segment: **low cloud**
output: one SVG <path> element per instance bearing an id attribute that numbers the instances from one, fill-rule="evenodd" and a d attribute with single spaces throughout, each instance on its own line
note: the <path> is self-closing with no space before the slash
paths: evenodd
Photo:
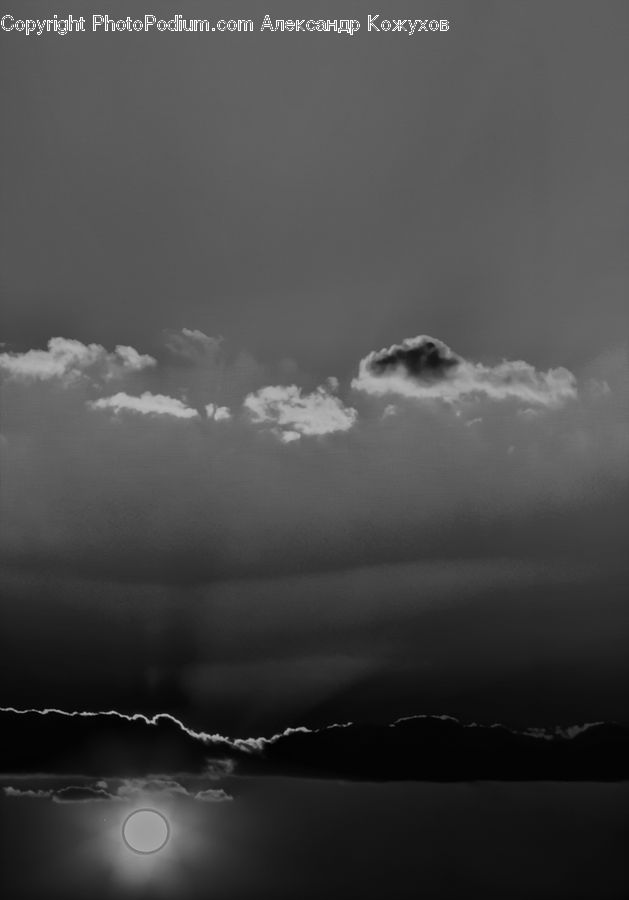
<path id="1" fill-rule="evenodd" d="M 50 797 L 58 802 L 82 802 L 111 799 L 132 800 L 161 793 L 220 803 L 231 798 L 223 790 L 193 783 L 195 778 L 213 779 L 212 757 L 236 763 L 236 774 L 300 776 L 379 781 L 564 780 L 620 781 L 629 779 L 629 729 L 619 724 L 598 722 L 548 730 L 538 728 L 516 731 L 501 725 L 467 724 L 449 716 L 409 716 L 387 724 L 336 723 L 319 729 L 289 728 L 272 736 L 235 739 L 193 731 L 167 713 L 149 718 L 138 714 L 131 716 L 115 712 L 76 712 L 0 709 L 5 738 L 0 753 L 0 771 L 24 775 L 53 769 L 51 774 L 78 772 L 100 778 L 96 783 L 49 788 L 43 795 L 36 784 L 3 789 L 8 797 Z M 124 772 L 111 772 L 112 759 L 124 760 Z M 186 775 L 142 775 L 141 771 L 169 771 Z"/>
<path id="2" fill-rule="evenodd" d="M 193 799 L 202 802 L 227 802 L 232 800 L 233 798 L 222 789 L 206 789 L 201 791 L 200 791 L 193 795 Z"/>
<path id="3" fill-rule="evenodd" d="M 95 784 L 73 784 L 44 788 L 17 788 L 12 785 L 3 787 L 3 792 L 6 797 L 17 799 L 29 798 L 34 799 L 47 799 L 57 803 L 83 803 L 110 800 L 117 800 L 122 799 L 108 790 L 107 782 L 100 781 Z"/>
<path id="4" fill-rule="evenodd" d="M 6 797 L 14 799 L 30 799 L 47 800 L 61 804 L 81 804 L 106 801 L 127 803 L 154 802 L 158 799 L 178 797 L 193 801 L 219 803 L 232 801 L 232 796 L 222 789 L 203 786 L 199 791 L 200 778 L 196 778 L 187 786 L 171 778 L 154 776 L 149 778 L 127 779 L 101 779 L 94 783 L 68 784 L 48 786 L 44 788 L 21 788 L 10 785 L 1 788 Z"/>
<path id="5" fill-rule="evenodd" d="M 114 795 L 117 799 L 134 801 L 153 798 L 157 795 L 175 797 L 183 797 L 204 802 L 226 802 L 234 799 L 221 788 L 205 788 L 201 790 L 191 787 L 171 778 L 155 776 L 148 778 L 125 779 L 114 789 Z"/>
<path id="6" fill-rule="evenodd" d="M 98 782 L 97 784 L 90 786 L 71 785 L 51 792 L 51 798 L 53 802 L 64 803 L 82 803 L 121 799 L 116 794 L 112 793 L 108 790 L 106 782 Z"/>
<path id="7" fill-rule="evenodd" d="M 24 789 L 16 788 L 10 785 L 3 787 L 3 793 L 6 797 L 16 799 L 49 799 L 52 795 L 52 791 L 43 789 L 31 789 L 33 788 Z"/>
<path id="8" fill-rule="evenodd" d="M 494 401 L 511 400 L 547 407 L 556 407 L 577 396 L 576 378 L 570 371 L 562 367 L 540 372 L 524 361 L 504 361 L 494 366 L 471 362 L 459 356 L 440 340 L 424 335 L 407 339 L 386 349 L 371 352 L 360 361 L 358 377 L 352 381 L 352 388 L 376 396 L 397 395 L 418 400 L 439 400 L 449 404 L 483 398 Z"/>
<path id="9" fill-rule="evenodd" d="M 187 406 L 183 401 L 164 395 L 145 392 L 139 396 L 132 396 L 122 391 L 112 396 L 89 402 L 89 407 L 96 410 L 112 410 L 116 415 L 124 411 L 152 416 L 159 415 L 185 419 L 189 419 L 198 416 L 197 411 Z"/>
<path id="10" fill-rule="evenodd" d="M 338 385 L 337 380 L 332 378 L 311 393 L 303 394 L 301 389 L 295 385 L 283 386 L 268 386 L 248 395 L 244 401 L 244 405 L 251 415 L 253 423 L 269 426 L 271 430 L 282 442 L 287 443 L 299 440 L 303 436 L 322 436 L 350 430 L 357 421 L 357 411 L 350 407 L 346 407 L 341 399 L 335 395 Z"/>
<path id="11" fill-rule="evenodd" d="M 156 360 L 148 355 L 141 354 L 131 346 L 117 345 L 113 352 L 109 352 L 101 345 L 92 343 L 87 345 L 77 340 L 60 337 L 53 337 L 48 341 L 47 350 L 32 349 L 22 353 L 0 353 L 0 369 L 16 380 L 29 381 L 47 381 L 55 379 L 68 383 L 86 375 L 108 380 L 124 376 L 156 365 Z"/>

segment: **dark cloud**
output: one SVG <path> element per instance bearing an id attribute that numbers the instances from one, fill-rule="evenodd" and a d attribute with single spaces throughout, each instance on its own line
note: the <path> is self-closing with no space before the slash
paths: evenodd
<path id="1" fill-rule="evenodd" d="M 141 716 L 126 716 L 117 712 L 67 713 L 54 710 L 18 712 L 5 709 L 1 714 L 8 727 L 0 754 L 0 771 L 6 773 L 21 773 L 78 774 L 98 777 L 141 778 L 152 772 L 185 772 L 204 774 L 210 758 L 227 759 L 240 751 L 226 738 L 192 732 L 171 716 L 161 715 L 152 718 Z"/>
<path id="2" fill-rule="evenodd" d="M 472 402 L 486 406 L 488 402 L 510 401 L 534 407 L 557 408 L 578 397 L 577 380 L 572 372 L 562 367 L 539 371 L 532 365 L 522 360 L 504 360 L 494 365 L 466 360 L 458 356 L 441 341 L 424 335 L 406 339 L 401 343 L 380 351 L 373 351 L 360 361 L 358 377 L 352 381 L 353 388 L 377 396 L 391 394 L 418 400 L 440 400 L 452 406 Z"/>
<path id="3" fill-rule="evenodd" d="M 114 713 L 65 714 L 55 711 L 20 713 L 8 709 L 2 712 L 6 742 L 0 757 L 1 772 L 99 772 L 107 780 L 84 787 L 67 786 L 52 793 L 59 802 L 120 798 L 157 793 L 182 794 L 204 800 L 228 800 L 223 790 L 208 787 L 192 792 L 171 776 L 137 776 L 137 772 L 163 771 L 207 775 L 209 755 L 236 764 L 236 775 L 287 775 L 375 781 L 562 780 L 616 781 L 629 779 L 629 729 L 616 723 L 596 723 L 549 731 L 542 729 L 515 731 L 500 725 L 466 724 L 447 716 L 409 716 L 389 724 L 335 724 L 320 729 L 290 728 L 270 737 L 233 739 L 192 731 L 172 717 L 128 717 Z M 115 777 L 123 780 L 115 790 L 106 782 Z M 127 777 L 132 770 L 137 777 Z"/>
<path id="4" fill-rule="evenodd" d="M 410 377 L 423 381 L 435 381 L 446 377 L 457 368 L 461 359 L 449 349 L 443 342 L 427 336 L 420 336 L 392 346 L 386 350 L 382 350 L 371 355 L 368 364 L 369 370 L 376 375 L 380 375 L 395 371 L 402 371 Z"/>
<path id="5" fill-rule="evenodd" d="M 496 780 L 516 781 L 539 780 L 629 780 L 629 729 L 621 725 L 601 723 L 551 732 L 542 730 L 514 731 L 499 725 L 467 725 L 449 717 L 418 716 L 401 719 L 390 725 L 336 725 L 314 731 L 294 729 L 261 743 L 266 768 L 275 773 L 378 781 L 401 780 L 439 781 Z"/>

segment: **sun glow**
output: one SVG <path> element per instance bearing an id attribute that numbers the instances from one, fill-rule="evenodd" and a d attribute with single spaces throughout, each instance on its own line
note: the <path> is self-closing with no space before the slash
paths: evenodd
<path id="1" fill-rule="evenodd" d="M 171 795 L 164 791 L 143 791 L 130 802 L 124 799 L 71 805 L 64 808 L 68 816 L 72 814 L 83 831 L 77 842 L 77 858 L 87 870 L 98 871 L 115 886 L 121 897 L 136 890 L 154 900 L 170 900 L 181 895 L 182 879 L 201 859 L 205 864 L 218 854 L 219 833 L 215 833 L 216 816 L 226 813 L 226 804 L 192 801 L 189 796 Z"/>
<path id="2" fill-rule="evenodd" d="M 150 854 L 159 852 L 167 844 L 170 834 L 170 829 L 167 819 L 160 813 L 153 809 L 145 808 L 133 811 L 125 820 L 122 827 L 123 838 L 127 847 L 135 853 Z"/>

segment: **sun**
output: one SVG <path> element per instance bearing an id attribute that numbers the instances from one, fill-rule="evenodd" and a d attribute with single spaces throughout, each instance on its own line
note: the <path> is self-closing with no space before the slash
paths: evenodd
<path id="1" fill-rule="evenodd" d="M 136 853 L 145 854 L 156 853 L 164 848 L 169 839 L 170 829 L 167 819 L 159 811 L 149 808 L 134 810 L 125 820 L 122 827 L 123 840 L 129 849 Z"/>

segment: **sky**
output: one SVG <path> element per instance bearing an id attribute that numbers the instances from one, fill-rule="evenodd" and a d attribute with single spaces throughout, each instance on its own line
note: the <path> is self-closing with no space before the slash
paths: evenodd
<path id="1" fill-rule="evenodd" d="M 123 853 L 115 826 L 121 815 L 120 804 L 94 815 L 88 804 L 46 804 L 34 799 L 9 800 L 14 827 L 6 830 L 2 848 L 3 874 L 23 873 L 13 897 L 79 898 L 89 885 L 99 898 L 167 897 L 171 896 L 233 898 L 290 898 L 299 883 L 305 897 L 361 895 L 375 900 L 387 893 L 397 897 L 456 897 L 471 891 L 498 900 L 507 888 L 513 898 L 569 896 L 584 900 L 594 895 L 609 900 L 622 898 L 627 876 L 625 854 L 627 786 L 551 784 L 544 792 L 538 785 L 523 794 L 513 785 L 341 784 L 266 777 L 258 780 L 236 779 L 237 795 L 232 803 L 186 805 L 184 800 L 174 800 L 166 807 L 173 823 L 173 839 L 178 831 L 188 837 L 182 853 L 160 868 L 161 855 L 134 860 L 135 871 Z M 51 852 L 34 867 L 32 850 L 19 841 L 19 830 L 30 826 L 33 845 L 45 838 Z M 207 831 L 210 835 L 202 853 L 184 853 Z M 349 835 L 362 834 L 361 842 L 348 853 Z M 36 830 L 31 827 L 34 804 L 41 810 Z"/>
<path id="2" fill-rule="evenodd" d="M 253 17 L 254 34 L 102 34 L 30 36 L 0 32 L 3 124 L 0 175 L 0 433 L 0 586 L 0 706 L 20 742 L 14 709 L 169 714 L 190 729 L 235 739 L 265 739 L 302 726 L 308 733 L 353 721 L 386 727 L 403 717 L 442 716 L 521 731 L 627 720 L 629 612 L 626 607 L 629 427 L 627 300 L 628 16 L 624 2 L 425 2 L 412 14 L 449 20 L 447 33 L 368 33 L 364 0 L 317 7 L 316 15 L 360 19 L 357 35 L 260 33 L 261 16 L 297 17 L 296 5 L 156 3 L 149 10 L 159 16 Z M 49 788 L 21 783 L 42 796 L 5 795 L 2 808 L 52 808 Z M 28 16 L 51 15 L 48 3 L 29 0 Z M 56 775 L 36 753 L 32 774 Z M 121 0 L 110 0 L 109 15 L 129 15 Z M 92 3 L 60 14 L 103 12 Z M 114 764 L 102 777 L 125 778 Z"/>

